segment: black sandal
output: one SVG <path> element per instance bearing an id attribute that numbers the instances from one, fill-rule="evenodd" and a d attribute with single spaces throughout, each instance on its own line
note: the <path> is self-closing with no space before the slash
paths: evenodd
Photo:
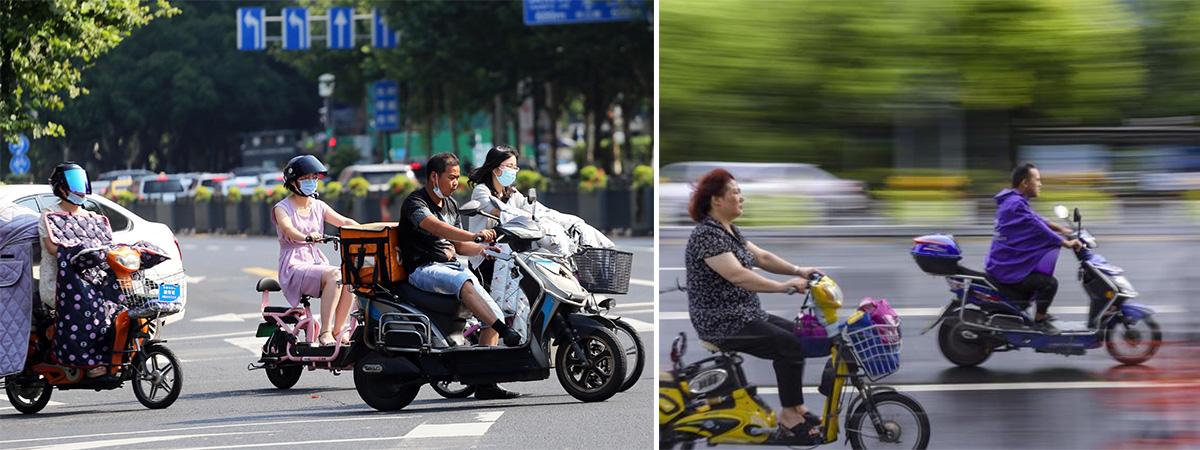
<path id="1" fill-rule="evenodd" d="M 781 436 L 780 441 L 785 441 L 787 445 L 815 445 L 823 443 L 822 437 L 819 433 L 819 426 L 810 424 L 807 420 L 789 429 L 785 429 L 781 425 L 780 428 L 790 433 L 790 436 Z M 813 434 L 813 430 L 817 430 L 818 434 Z"/>
<path id="2" fill-rule="evenodd" d="M 809 425 L 817 426 L 821 425 L 822 421 L 821 417 L 815 414 L 810 411 L 803 413 L 806 423 L 811 424 Z"/>

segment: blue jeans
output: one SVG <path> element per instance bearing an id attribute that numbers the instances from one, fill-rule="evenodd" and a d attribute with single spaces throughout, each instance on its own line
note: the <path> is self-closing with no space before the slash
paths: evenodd
<path id="1" fill-rule="evenodd" d="M 410 274 L 408 280 L 411 285 L 423 291 L 446 295 L 452 295 L 462 301 L 461 292 L 464 283 L 470 281 L 474 289 L 483 299 L 497 319 L 504 320 L 504 315 L 500 308 L 487 291 L 483 289 L 478 279 L 462 263 L 456 262 L 432 263 L 419 267 Z M 490 323 L 482 325 L 489 328 Z"/>

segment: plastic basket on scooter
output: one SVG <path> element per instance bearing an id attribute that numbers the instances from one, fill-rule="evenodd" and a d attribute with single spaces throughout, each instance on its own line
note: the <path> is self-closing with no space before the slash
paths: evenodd
<path id="1" fill-rule="evenodd" d="M 582 287 L 592 293 L 626 294 L 628 290 L 633 254 L 630 252 L 607 248 L 587 247 L 571 256 L 577 268 L 576 274 L 579 282 Z"/>
<path id="2" fill-rule="evenodd" d="M 183 311 L 185 306 L 186 296 L 186 289 L 185 272 L 181 270 L 175 273 L 163 275 L 146 273 L 141 271 L 137 272 L 133 277 L 141 276 L 137 279 L 115 280 L 122 298 L 117 302 L 129 308 L 129 317 L 134 318 L 153 318 L 167 316 Z"/>
<path id="3" fill-rule="evenodd" d="M 870 380 L 875 381 L 896 372 L 900 366 L 901 338 L 899 324 L 872 324 L 869 316 L 864 315 L 857 320 L 848 323 L 843 330 L 843 335 L 846 340 L 852 356 Z"/>

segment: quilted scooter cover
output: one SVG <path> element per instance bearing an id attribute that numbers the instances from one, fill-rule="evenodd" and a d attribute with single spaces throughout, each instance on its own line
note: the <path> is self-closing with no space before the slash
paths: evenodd
<path id="1" fill-rule="evenodd" d="M 37 224 L 40 215 L 26 207 L 7 202 L 0 202 L 0 377 L 22 371 L 27 354 L 33 302 L 32 285 L 32 245 L 38 237 Z"/>

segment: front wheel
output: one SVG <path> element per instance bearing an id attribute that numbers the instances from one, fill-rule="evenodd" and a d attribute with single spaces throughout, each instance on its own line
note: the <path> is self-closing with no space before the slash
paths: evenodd
<path id="1" fill-rule="evenodd" d="M 582 401 L 588 402 L 603 401 L 615 395 L 622 387 L 626 371 L 625 366 L 626 360 L 623 354 L 621 345 L 613 332 L 605 328 L 596 328 L 575 342 L 582 351 L 582 355 L 576 351 L 576 346 L 566 342 L 560 343 L 556 354 L 555 363 L 558 379 L 566 391 L 572 396 Z"/>
<path id="2" fill-rule="evenodd" d="M 463 384 L 449 381 L 434 381 L 429 384 L 435 391 L 444 398 L 455 399 L 470 397 L 476 390 L 476 386 Z"/>
<path id="3" fill-rule="evenodd" d="M 1106 349 L 1113 358 L 1126 365 L 1136 365 L 1141 364 L 1150 359 L 1156 354 L 1162 343 L 1162 333 L 1159 325 L 1152 317 L 1146 317 L 1135 321 L 1118 318 L 1109 322 L 1104 331 Z"/>
<path id="4" fill-rule="evenodd" d="M 639 380 L 645 364 L 645 355 L 644 346 L 638 333 L 634 327 L 628 323 L 620 319 L 611 319 L 616 326 L 616 328 L 612 330 L 620 343 L 626 359 L 626 367 L 625 380 L 621 387 L 620 392 L 627 391 Z"/>
<path id="5" fill-rule="evenodd" d="M 872 394 L 870 400 L 875 406 L 875 411 L 871 411 L 867 401 L 861 402 L 849 416 L 847 422 L 847 433 L 853 449 L 868 449 L 868 441 L 872 448 L 888 447 L 919 449 L 927 448 L 930 438 L 930 424 L 927 414 L 921 405 L 909 396 L 894 391 Z"/>
<path id="6" fill-rule="evenodd" d="M 170 349 L 158 344 L 153 344 L 146 347 L 135 356 L 133 363 L 133 386 L 135 397 L 146 407 L 152 409 L 160 409 L 168 407 L 177 399 L 181 392 L 183 380 L 181 367 L 178 359 Z"/>
<path id="7" fill-rule="evenodd" d="M 939 328 L 938 337 L 939 348 L 948 361 L 962 367 L 972 367 L 984 363 L 990 356 L 993 350 L 979 340 L 971 341 L 964 337 L 964 333 L 974 333 L 978 335 L 979 331 L 969 330 L 958 317 L 950 317 L 945 319 Z"/>
<path id="8" fill-rule="evenodd" d="M 18 381 L 18 376 L 13 375 L 6 378 L 5 383 L 7 396 L 15 409 L 25 414 L 34 414 L 42 410 L 49 403 L 53 390 L 53 386 L 49 384 L 48 380 L 39 375 L 33 380 L 24 380 Z"/>

